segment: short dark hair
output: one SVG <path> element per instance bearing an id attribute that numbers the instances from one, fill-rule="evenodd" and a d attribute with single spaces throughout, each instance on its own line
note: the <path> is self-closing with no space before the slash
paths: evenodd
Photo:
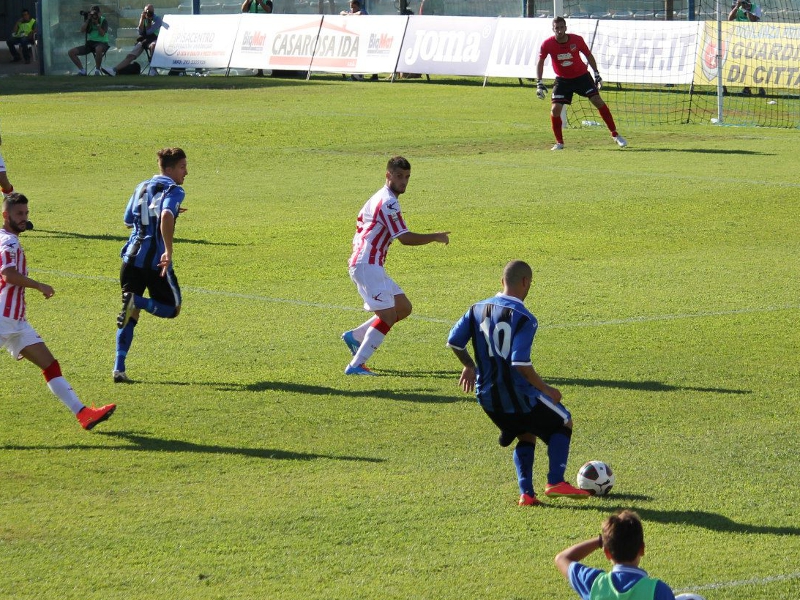
<path id="1" fill-rule="evenodd" d="M 22 8 L 21 10 L 21 14 L 30 14 L 30 11 L 26 8 Z"/>
<path id="2" fill-rule="evenodd" d="M 566 26 L 566 21 L 564 17 L 560 16 L 553 18 L 552 24 L 554 25 L 558 22 L 563 22 Z"/>
<path id="3" fill-rule="evenodd" d="M 401 156 L 395 156 L 388 160 L 387 167 L 387 171 L 391 172 L 395 172 L 399 170 L 411 170 L 411 166 L 408 160 Z"/>
<path id="4" fill-rule="evenodd" d="M 7 211 L 11 206 L 20 205 L 27 205 L 29 201 L 27 197 L 23 194 L 16 192 L 11 192 L 5 196 L 2 205 L 3 211 Z"/>
<path id="5" fill-rule="evenodd" d="M 157 152 L 159 166 L 163 169 L 173 167 L 181 160 L 187 158 L 185 152 L 180 148 L 175 147 L 171 148 L 163 148 Z"/>
<path id="6" fill-rule="evenodd" d="M 524 277 L 531 278 L 532 276 L 532 269 L 526 262 L 519 260 L 512 260 L 506 264 L 503 273 L 503 279 L 506 284 L 513 286 L 519 285 Z"/>
<path id="7" fill-rule="evenodd" d="M 628 563 L 634 561 L 638 555 L 644 543 L 643 527 L 639 515 L 631 510 L 624 510 L 616 514 L 609 516 L 602 525 L 602 535 L 603 547 L 607 549 L 613 560 L 618 563 Z"/>

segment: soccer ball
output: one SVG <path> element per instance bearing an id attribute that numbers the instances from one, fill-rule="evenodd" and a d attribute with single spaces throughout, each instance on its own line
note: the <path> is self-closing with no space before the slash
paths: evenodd
<path id="1" fill-rule="evenodd" d="M 582 466 L 579 471 L 577 477 L 577 485 L 581 489 L 590 491 L 593 495 L 602 496 L 607 495 L 612 488 L 615 482 L 615 476 L 610 466 L 604 462 L 598 461 L 589 461 Z"/>
<path id="2" fill-rule="evenodd" d="M 675 600 L 705 600 L 704 597 L 694 593 L 686 593 L 675 596 Z"/>

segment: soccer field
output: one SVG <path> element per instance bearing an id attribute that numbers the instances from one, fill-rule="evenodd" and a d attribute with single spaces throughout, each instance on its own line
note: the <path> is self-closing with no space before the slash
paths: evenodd
<path id="1" fill-rule="evenodd" d="M 87 433 L 49 391 L 36 367 L 0 356 L 0 597 L 19 599 L 312 599 L 529 600 L 577 598 L 552 564 L 557 551 L 598 533 L 603 517 L 629 507 L 643 517 L 647 551 L 641 566 L 679 591 L 696 591 L 709 600 L 800 599 L 800 490 L 796 479 L 800 417 L 800 190 L 797 130 L 700 126 L 627 127 L 625 116 L 614 114 L 630 147 L 621 151 L 601 126 L 565 131 L 567 150 L 553 153 L 548 104 L 512 81 L 483 88 L 474 80 L 356 83 L 328 77 L 309 82 L 247 78 L 41 78 L 4 79 L 0 115 L 2 150 L 14 186 L 29 197 L 34 231 L 21 235 L 32 277 L 56 288 L 53 299 L 28 291 L 28 314 L 84 403 L 118 403 L 114 417 Z M 498 447 L 495 427 L 458 385 L 459 363 L 445 344 L 448 331 L 470 304 L 498 292 L 502 266 L 515 257 L 532 265 L 535 281 L 526 303 L 540 321 L 532 362 L 545 380 L 559 388 L 576 421 L 568 477 L 589 459 L 611 463 L 618 481 L 610 496 L 582 501 L 547 499 L 543 508 L 520 508 L 511 450 Z M 179 318 L 166 321 L 142 315 L 127 363 L 134 385 L 115 385 L 111 379 L 119 298 L 119 252 L 127 236 L 121 215 L 135 184 L 156 172 L 155 150 L 175 144 L 188 152 L 185 213 L 178 219 L 174 260 L 185 302 Z M 367 318 L 346 269 L 357 211 L 383 183 L 386 160 L 398 153 L 412 163 L 412 179 L 400 203 L 411 231 L 451 231 L 449 246 L 391 247 L 386 267 L 414 304 L 413 316 L 395 327 L 369 363 L 380 378 L 344 377 L 349 352 L 338 336 Z M 546 448 L 539 443 L 533 483 L 541 495 L 547 470 Z M 598 552 L 587 563 L 607 567 Z M 616 93 L 603 93 L 613 112 Z"/>

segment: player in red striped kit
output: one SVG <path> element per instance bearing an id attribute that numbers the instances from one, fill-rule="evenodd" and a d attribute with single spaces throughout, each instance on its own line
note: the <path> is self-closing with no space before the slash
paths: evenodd
<path id="1" fill-rule="evenodd" d="M 25 358 L 40 368 L 49 388 L 75 415 L 83 428 L 89 430 L 99 423 L 109 418 L 116 408 L 113 403 L 99 408 L 84 406 L 62 374 L 58 363 L 40 337 L 26 319 L 25 288 L 32 288 L 41 292 L 45 298 L 51 298 L 55 293 L 52 287 L 28 277 L 27 264 L 24 252 L 17 236 L 26 229 L 28 214 L 28 199 L 24 195 L 12 192 L 3 199 L 3 227 L 0 231 L 0 348 L 6 348 L 16 360 Z"/>
<path id="2" fill-rule="evenodd" d="M 357 230 L 353 240 L 353 251 L 349 261 L 349 273 L 364 301 L 364 308 L 376 314 L 355 329 L 345 332 L 342 337 L 353 355 L 353 359 L 344 370 L 347 375 L 375 375 L 364 366 L 368 359 L 380 345 L 394 324 L 410 315 L 412 306 L 402 289 L 385 273 L 384 264 L 389 246 L 395 238 L 404 245 L 417 246 L 436 242 L 449 244 L 449 231 L 423 234 L 409 231 L 404 221 L 398 199 L 406 190 L 411 171 L 410 163 L 404 157 L 396 156 L 387 161 L 386 184 L 368 200 L 359 213 L 357 220 Z"/>
<path id="3" fill-rule="evenodd" d="M 613 117 L 608 107 L 600 96 L 599 90 L 602 86 L 602 82 L 595 59 L 581 36 L 566 33 L 566 20 L 562 17 L 555 17 L 552 27 L 555 35 L 545 40 L 541 45 L 537 67 L 537 97 L 544 99 L 547 91 L 542 81 L 543 70 L 545 59 L 550 56 L 556 77 L 551 98 L 551 122 L 556 141 L 551 150 L 562 150 L 564 145 L 561 113 L 564 105 L 570 105 L 574 94 L 586 97 L 598 110 L 617 145 L 623 148 L 627 146 L 627 141 L 617 132 Z M 586 63 L 581 59 L 580 54 L 584 55 L 595 75 L 593 80 L 589 74 Z"/>

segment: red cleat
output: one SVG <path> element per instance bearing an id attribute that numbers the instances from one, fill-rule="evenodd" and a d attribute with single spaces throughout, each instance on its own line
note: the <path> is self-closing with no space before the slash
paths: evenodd
<path id="1" fill-rule="evenodd" d="M 547 484 L 545 487 L 545 495 L 549 497 L 564 497 L 580 499 L 584 499 L 589 497 L 592 495 L 589 491 L 580 489 L 573 486 L 565 481 L 563 481 L 557 484 Z"/>
<path id="2" fill-rule="evenodd" d="M 84 430 L 90 430 L 99 423 L 105 421 L 112 415 L 116 408 L 116 404 L 109 404 L 99 408 L 93 407 L 85 407 L 78 412 L 76 416 Z"/>
<path id="3" fill-rule="evenodd" d="M 534 495 L 532 496 L 524 493 L 521 494 L 518 502 L 519 506 L 540 506 L 544 504 Z"/>

